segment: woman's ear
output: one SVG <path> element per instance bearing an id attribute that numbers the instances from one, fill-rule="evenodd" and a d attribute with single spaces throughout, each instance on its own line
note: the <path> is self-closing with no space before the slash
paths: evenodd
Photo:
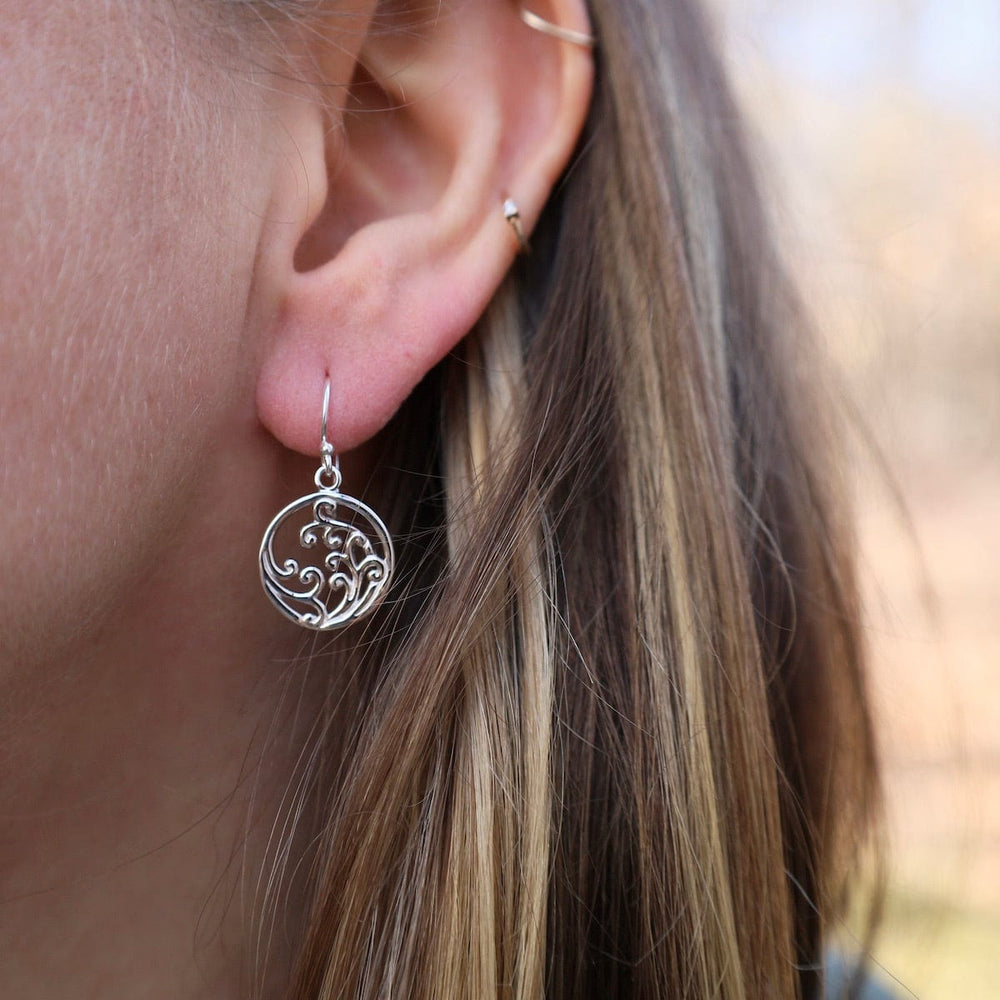
<path id="1" fill-rule="evenodd" d="M 503 211 L 506 197 L 516 201 L 525 231 L 529 233 L 577 143 L 591 97 L 593 66 L 590 50 L 529 28 L 511 0 L 394 0 L 355 22 L 351 39 L 337 38 L 343 22 L 332 16 L 308 36 L 318 40 L 308 63 L 323 75 L 341 71 L 349 57 L 352 81 L 345 94 L 336 78 L 317 81 L 308 100 L 291 102 L 286 130 L 295 152 L 276 176 L 270 213 L 286 225 L 265 229 L 275 235 L 265 261 L 281 304 L 264 345 L 256 398 L 261 421 L 287 448 L 314 454 L 319 447 L 318 406 L 327 372 L 332 386 L 329 438 L 343 452 L 376 434 L 426 373 L 466 334 L 484 310 L 518 251 L 518 240 Z M 583 33 L 589 31 L 584 0 L 534 0 L 532 11 L 552 22 Z"/>

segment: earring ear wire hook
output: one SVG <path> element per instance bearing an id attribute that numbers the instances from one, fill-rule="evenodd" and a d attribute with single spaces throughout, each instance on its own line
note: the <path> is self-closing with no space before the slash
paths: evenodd
<path id="1" fill-rule="evenodd" d="M 327 438 L 331 385 L 328 372 L 325 379 L 321 433 L 321 445 L 320 452 L 323 465 L 323 472 L 329 478 L 339 480 L 340 476 L 339 459 L 332 444 Z"/>

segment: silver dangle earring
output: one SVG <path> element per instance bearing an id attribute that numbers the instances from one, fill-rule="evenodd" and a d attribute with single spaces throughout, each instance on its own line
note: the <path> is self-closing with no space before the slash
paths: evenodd
<path id="1" fill-rule="evenodd" d="M 391 537 L 379 516 L 363 502 L 340 492 L 341 478 L 339 459 L 327 437 L 331 382 L 327 376 L 324 390 L 321 443 L 321 463 L 314 478 L 318 491 L 302 497 L 285 507 L 272 521 L 263 535 L 259 556 L 261 581 L 268 597 L 287 618 L 305 628 L 322 631 L 338 629 L 364 617 L 378 605 L 387 592 L 393 572 L 394 554 Z"/>

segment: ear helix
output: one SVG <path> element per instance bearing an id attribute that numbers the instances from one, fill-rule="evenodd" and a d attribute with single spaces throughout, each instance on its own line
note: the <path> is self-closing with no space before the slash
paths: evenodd
<path id="1" fill-rule="evenodd" d="M 278 513 L 264 532 L 259 554 L 260 575 L 264 591 L 276 607 L 293 623 L 312 630 L 329 631 L 344 627 L 368 615 L 382 601 L 388 591 L 394 567 L 394 552 L 391 537 L 380 517 L 363 502 L 340 491 L 341 479 L 339 460 L 327 436 L 330 399 L 330 380 L 327 374 L 324 391 L 320 456 L 321 463 L 314 477 L 317 490 L 294 501 Z"/>

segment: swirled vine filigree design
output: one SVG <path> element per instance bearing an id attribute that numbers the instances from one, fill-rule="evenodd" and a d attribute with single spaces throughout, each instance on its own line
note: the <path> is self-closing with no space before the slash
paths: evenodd
<path id="1" fill-rule="evenodd" d="M 335 490 L 322 490 L 292 502 L 278 514 L 265 532 L 260 551 L 260 574 L 265 591 L 276 606 L 296 624 L 316 630 L 332 630 L 348 624 L 371 611 L 385 595 L 392 573 L 394 555 L 390 536 L 381 519 L 361 501 Z M 316 559 L 304 560 L 297 550 L 316 550 Z"/>

